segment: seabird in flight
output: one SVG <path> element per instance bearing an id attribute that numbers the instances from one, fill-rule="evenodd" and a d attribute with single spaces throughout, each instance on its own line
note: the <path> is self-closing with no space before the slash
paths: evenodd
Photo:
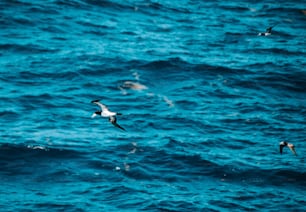
<path id="1" fill-rule="evenodd" d="M 295 149 L 294 145 L 291 143 L 287 143 L 289 142 L 282 141 L 282 143 L 281 141 L 279 145 L 280 147 L 280 152 L 282 155 L 283 149 L 283 148 L 287 146 L 292 152 L 294 155 L 297 155 Z"/>
<path id="2" fill-rule="evenodd" d="M 275 26 L 269 27 L 266 29 L 266 32 L 262 32 L 257 35 L 259 36 L 268 36 L 272 34 L 272 28 L 276 26 L 278 24 L 273 25 Z"/>
<path id="3" fill-rule="evenodd" d="M 123 115 L 120 113 L 112 112 L 103 104 L 98 100 L 93 100 L 91 103 L 98 105 L 101 109 L 102 110 L 94 112 L 92 116 L 91 117 L 93 118 L 98 115 L 102 116 L 103 117 L 108 117 L 110 122 L 116 127 L 121 129 L 125 131 L 125 129 L 118 124 L 117 125 L 117 120 L 116 116 L 119 115 Z"/>

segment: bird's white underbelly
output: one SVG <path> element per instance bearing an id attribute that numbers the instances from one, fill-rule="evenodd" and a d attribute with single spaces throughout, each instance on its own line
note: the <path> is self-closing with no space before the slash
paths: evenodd
<path id="1" fill-rule="evenodd" d="M 114 112 L 103 112 L 102 111 L 101 116 L 106 117 L 114 116 L 117 114 Z"/>

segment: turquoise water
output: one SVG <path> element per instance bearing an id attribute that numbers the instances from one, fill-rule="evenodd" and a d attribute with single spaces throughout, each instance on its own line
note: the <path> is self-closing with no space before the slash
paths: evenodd
<path id="1" fill-rule="evenodd" d="M 141 1 L 57 0 L 41 1 L 1 0 L 0 5 L 0 96 L 1 100 L 0 149 L 0 206 L 3 211 L 249 211 L 306 211 L 305 195 L 306 181 L 305 164 L 306 84 L 305 37 L 306 5 L 304 1 L 239 1 Z M 103 117 L 91 118 L 92 113 L 100 109 L 90 101 L 99 99 L 113 111 L 123 113 L 116 120 L 126 131 L 116 128 Z M 279 154 L 279 142 L 283 140 L 295 144 L 296 156 L 286 147 L 283 154 Z M 256 36 L 270 26 L 274 26 L 271 36 Z"/>

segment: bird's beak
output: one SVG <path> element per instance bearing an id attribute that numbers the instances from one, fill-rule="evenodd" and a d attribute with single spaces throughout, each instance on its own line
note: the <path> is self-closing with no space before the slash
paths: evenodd
<path id="1" fill-rule="evenodd" d="M 96 117 L 98 115 L 95 113 L 93 113 L 91 117 L 92 118 Z"/>

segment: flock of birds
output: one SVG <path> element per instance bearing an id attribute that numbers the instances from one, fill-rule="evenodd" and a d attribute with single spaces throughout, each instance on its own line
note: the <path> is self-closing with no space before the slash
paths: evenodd
<path id="1" fill-rule="evenodd" d="M 108 118 L 110 123 L 114 125 L 116 127 L 124 131 L 126 131 L 124 128 L 117 123 L 117 119 L 116 116 L 118 115 L 122 115 L 121 113 L 113 112 L 108 109 L 107 106 L 101 103 L 100 100 L 94 100 L 90 102 L 99 106 L 101 110 L 97 111 L 93 113 L 92 118 L 99 116 L 106 118 Z M 297 155 L 295 149 L 294 145 L 285 141 L 281 141 L 279 144 L 279 149 L 281 155 L 283 153 L 283 149 L 284 147 L 288 147 L 294 155 Z M 275 25 L 266 29 L 266 32 L 261 32 L 257 35 L 260 36 L 268 36 L 272 34 L 272 28 L 276 26 L 278 24 L 275 24 Z"/>

